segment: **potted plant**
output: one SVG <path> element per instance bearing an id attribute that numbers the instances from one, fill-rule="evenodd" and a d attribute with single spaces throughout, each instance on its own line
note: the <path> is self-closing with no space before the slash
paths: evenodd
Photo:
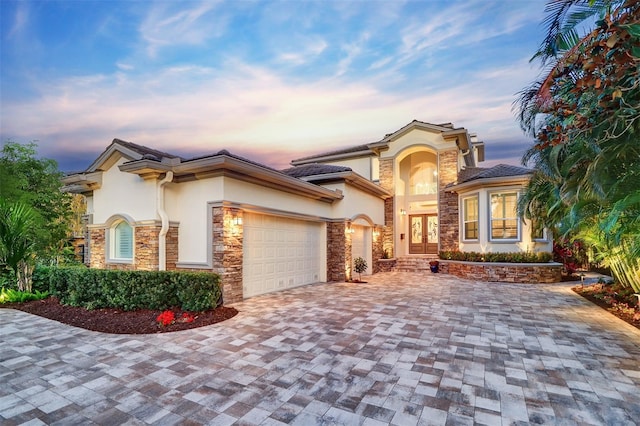
<path id="1" fill-rule="evenodd" d="M 431 272 L 433 273 L 437 273 L 439 269 L 439 261 L 437 260 L 433 260 L 429 262 Z"/>
<path id="2" fill-rule="evenodd" d="M 354 261 L 354 271 L 358 273 L 359 277 L 358 282 L 362 282 L 361 279 L 361 273 L 365 272 L 367 269 L 367 261 L 360 257 L 357 257 Z"/>

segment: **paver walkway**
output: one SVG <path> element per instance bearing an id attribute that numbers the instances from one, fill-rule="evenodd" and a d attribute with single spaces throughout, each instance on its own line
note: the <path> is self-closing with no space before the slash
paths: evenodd
<path id="1" fill-rule="evenodd" d="M 143 336 L 101 334 L 67 326 L 17 311 L 0 309 L 0 424 L 24 424 L 216 424 L 378 425 L 447 424 L 635 424 L 640 421 L 640 332 L 571 292 L 567 284 L 543 285 L 475 283 L 440 274 L 383 273 L 368 278 L 369 284 L 320 284 L 251 299 L 236 305 L 241 314 L 224 323 L 189 331 Z"/>

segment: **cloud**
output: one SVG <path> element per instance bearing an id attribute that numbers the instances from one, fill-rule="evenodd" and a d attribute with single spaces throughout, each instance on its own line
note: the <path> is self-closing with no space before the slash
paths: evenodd
<path id="1" fill-rule="evenodd" d="M 288 151 L 293 153 L 277 166 L 282 167 L 300 152 L 320 151 L 379 140 L 387 133 L 396 130 L 414 119 L 436 122 L 451 121 L 479 134 L 480 139 L 503 138 L 519 135 L 517 125 L 510 115 L 511 98 L 503 95 L 492 95 L 491 87 L 473 84 L 426 93 L 386 93 L 366 80 L 354 82 L 332 78 L 302 83 L 294 83 L 268 69 L 232 60 L 223 70 L 195 66 L 169 67 L 153 73 L 120 73 L 70 78 L 47 82 L 40 87 L 41 98 L 23 101 L 6 110 L 3 119 L 3 133 L 22 140 L 37 139 L 51 142 L 62 151 L 79 147 L 91 147 L 98 152 L 116 137 L 164 150 L 207 153 L 224 148 L 245 152 Z M 489 74 L 488 79 L 503 78 Z"/>
<path id="2" fill-rule="evenodd" d="M 30 15 L 30 11 L 28 5 L 28 3 L 23 1 L 18 3 L 15 12 L 15 16 L 11 27 L 7 35 L 7 39 L 12 39 L 20 36 L 28 27 Z"/>
<path id="3" fill-rule="evenodd" d="M 306 64 L 315 59 L 324 52 L 328 45 L 326 41 L 316 36 L 315 38 L 304 40 L 301 46 L 298 47 L 295 51 L 287 50 L 278 55 L 278 59 L 282 62 L 288 63 L 294 65 L 301 65 Z"/>
<path id="4" fill-rule="evenodd" d="M 218 5 L 214 0 L 194 3 L 178 3 L 182 7 L 186 4 L 193 7 L 173 10 L 172 6 L 178 5 L 176 3 L 164 2 L 156 3 L 139 27 L 139 31 L 142 38 L 147 44 L 147 52 L 151 57 L 155 57 L 161 48 L 176 45 L 196 45 L 204 43 L 209 38 L 220 35 L 224 30 L 225 20 L 223 15 L 209 13 Z"/>

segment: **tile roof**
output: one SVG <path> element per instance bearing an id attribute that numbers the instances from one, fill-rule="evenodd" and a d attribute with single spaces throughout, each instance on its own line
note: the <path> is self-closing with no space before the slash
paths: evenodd
<path id="1" fill-rule="evenodd" d="M 226 156 L 266 169 L 272 170 L 280 173 L 282 172 L 273 168 L 263 164 L 246 158 L 232 153 L 225 149 L 221 150 L 212 154 L 200 156 L 183 160 L 183 163 L 186 162 L 199 160 L 219 156 Z"/>
<path id="2" fill-rule="evenodd" d="M 351 171 L 353 170 L 348 167 L 331 165 L 315 163 L 310 164 L 293 167 L 281 171 L 281 172 L 292 177 L 300 178 L 304 177 Z"/>
<path id="3" fill-rule="evenodd" d="M 352 146 L 347 148 L 326 152 L 296 159 L 295 161 L 302 161 L 310 159 L 342 154 L 346 154 L 356 152 L 369 150 L 368 144 L 361 144 L 363 145 Z"/>
<path id="4" fill-rule="evenodd" d="M 499 164 L 490 168 L 468 167 L 460 171 L 458 181 L 458 183 L 462 183 L 480 179 L 519 176 L 533 173 L 533 170 L 527 168 L 504 164 Z"/>
<path id="5" fill-rule="evenodd" d="M 113 142 L 132 150 L 149 159 L 161 160 L 163 157 L 174 158 L 181 158 L 179 156 L 140 145 L 134 143 L 121 140 L 116 138 Z"/>

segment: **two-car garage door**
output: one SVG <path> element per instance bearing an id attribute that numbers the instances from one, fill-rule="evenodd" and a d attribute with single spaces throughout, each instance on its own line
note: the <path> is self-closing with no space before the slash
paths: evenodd
<path id="1" fill-rule="evenodd" d="M 243 223 L 243 297 L 248 297 L 317 282 L 323 278 L 321 271 L 327 266 L 323 260 L 324 254 L 324 224 L 260 214 L 245 213 Z"/>

